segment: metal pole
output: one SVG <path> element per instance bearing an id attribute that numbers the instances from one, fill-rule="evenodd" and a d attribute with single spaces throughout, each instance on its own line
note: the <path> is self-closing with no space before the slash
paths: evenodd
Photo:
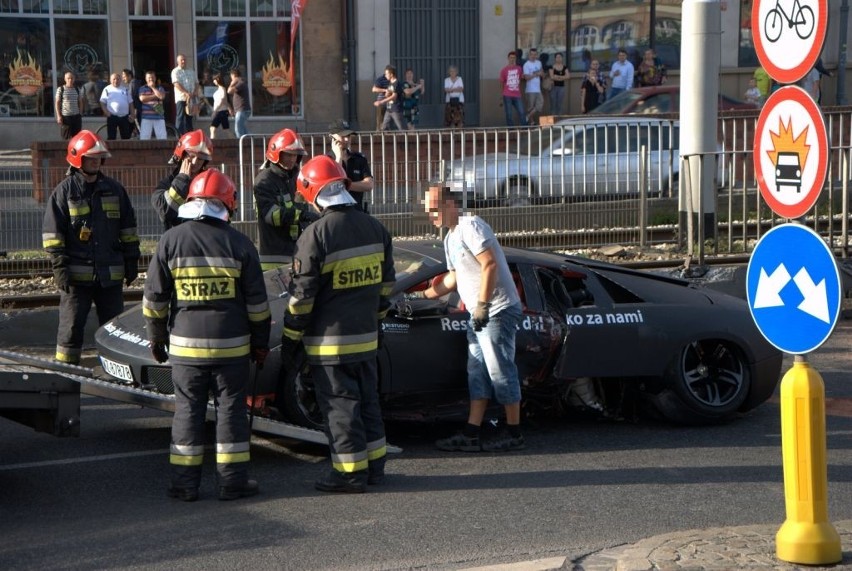
<path id="1" fill-rule="evenodd" d="M 847 57 L 846 53 L 847 49 L 847 31 L 849 15 L 849 9 L 848 0 L 842 0 L 840 10 L 838 57 L 836 101 L 838 105 L 846 105 L 845 78 Z"/>

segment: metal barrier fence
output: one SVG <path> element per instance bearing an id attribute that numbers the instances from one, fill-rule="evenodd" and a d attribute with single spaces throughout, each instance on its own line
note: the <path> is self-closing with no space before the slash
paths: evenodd
<path id="1" fill-rule="evenodd" d="M 679 157 L 679 124 L 674 119 L 643 116 L 575 118 L 556 125 L 525 129 L 479 129 L 360 133 L 352 136 L 352 148 L 369 157 L 376 187 L 369 198 L 371 213 L 383 221 L 395 237 L 418 237 L 434 234 L 419 204 L 424 189 L 430 185 L 447 185 L 462 195 L 465 210 L 485 217 L 505 244 L 538 249 L 579 251 L 611 244 L 645 247 L 665 243 L 685 253 L 697 244 L 701 255 L 717 256 L 750 252 L 763 232 L 782 221 L 765 204 L 758 193 L 751 162 L 756 114 L 719 118 L 719 148 L 715 156 L 715 220 L 698 241 L 694 232 L 689 236 L 677 197 L 684 157 Z M 825 113 L 831 147 L 826 187 L 807 222 L 827 238 L 841 257 L 849 257 L 849 162 L 852 157 L 849 111 Z M 40 230 L 45 206 L 32 198 L 32 166 L 0 164 L 0 253 L 7 252 L 7 257 L 30 258 L 42 256 Z M 234 220 L 239 228 L 254 239 L 256 219 L 251 190 L 264 156 L 269 135 L 251 135 L 241 138 L 239 164 L 218 165 L 238 183 L 241 199 Z M 157 183 L 169 173 L 169 167 L 112 170 L 108 163 L 103 171 L 117 177 L 129 191 L 136 211 L 140 236 L 150 246 L 164 230 L 150 204 L 150 196 Z M 303 137 L 309 156 L 331 153 L 329 136 L 306 133 Z M 13 266 L 4 265 L 0 273 L 12 271 Z"/>

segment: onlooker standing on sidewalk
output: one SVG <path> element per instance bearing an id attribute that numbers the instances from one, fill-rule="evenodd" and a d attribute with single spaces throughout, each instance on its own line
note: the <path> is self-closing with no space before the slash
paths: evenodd
<path id="1" fill-rule="evenodd" d="M 160 363 L 170 360 L 175 390 L 175 412 L 172 424 L 170 454 L 171 482 L 167 492 L 170 497 L 189 502 L 198 500 L 205 446 L 205 419 L 211 392 L 216 404 L 216 464 L 219 500 L 233 500 L 258 494 L 258 483 L 249 477 L 250 433 L 246 402 L 246 388 L 250 374 L 250 359 L 261 369 L 267 355 L 271 320 L 264 280 L 256 250 L 250 239 L 228 224 L 236 204 L 236 187 L 229 178 L 215 168 L 199 175 L 192 183 L 186 203 L 180 208 L 179 215 L 185 222 L 163 234 L 149 265 L 144 291 L 143 309 L 153 358 Z"/>
<path id="2" fill-rule="evenodd" d="M 557 116 L 562 114 L 562 106 L 565 96 L 565 82 L 569 80 L 570 76 L 569 70 L 565 65 L 562 53 L 556 53 L 554 59 L 554 64 L 548 71 L 549 75 L 553 82 L 553 86 L 550 93 L 550 113 Z"/>
<path id="3" fill-rule="evenodd" d="M 639 87 L 654 86 L 661 85 L 665 82 L 667 75 L 667 71 L 661 60 L 657 58 L 653 49 L 647 49 L 644 53 L 643 59 L 640 63 L 637 71 Z"/>
<path id="4" fill-rule="evenodd" d="M 599 72 L 600 66 L 598 60 L 592 60 L 588 71 L 581 85 L 581 113 L 588 113 L 594 109 L 604 100 L 605 96 L 606 85 L 604 76 Z"/>
<path id="5" fill-rule="evenodd" d="M 247 122 L 251 115 L 251 110 L 249 98 L 249 90 L 246 82 L 242 77 L 242 73 L 237 67 L 230 71 L 231 82 L 227 90 L 232 99 L 232 107 L 235 120 L 234 130 L 237 139 L 248 134 L 247 126 Z"/>
<path id="6" fill-rule="evenodd" d="M 379 348 L 381 324 L 390 306 L 389 299 L 395 280 L 391 235 L 379 221 L 354 207 L 355 200 L 346 190 L 348 181 L 342 167 L 328 156 L 319 155 L 302 165 L 297 184 L 298 191 L 320 216 L 300 236 L 296 245 L 289 288 L 290 297 L 283 321 L 281 352 L 282 369 L 294 375 L 295 355 L 302 343 L 311 370 L 331 452 L 332 469 L 315 483 L 315 488 L 324 492 L 363 493 L 369 485 L 383 484 L 386 458 L 386 441 L 378 394 L 377 352 Z"/>
<path id="7" fill-rule="evenodd" d="M 392 121 L 398 130 L 401 131 L 406 130 L 402 113 L 403 111 L 402 100 L 404 96 L 402 85 L 397 76 L 396 68 L 389 64 L 385 69 L 385 76 L 388 81 L 388 87 L 385 92 L 385 97 L 376 100 L 373 105 L 380 106 L 386 106 L 385 116 L 381 127 L 381 131 L 388 130 Z"/>
<path id="8" fill-rule="evenodd" d="M 228 98 L 226 89 L 223 82 L 223 76 L 218 73 L 212 77 L 212 82 L 216 89 L 213 96 L 212 119 L 209 129 L 211 139 L 215 139 L 216 131 L 219 126 L 224 130 L 230 130 L 229 117 L 233 112 Z"/>
<path id="9" fill-rule="evenodd" d="M 514 50 L 507 53 L 507 65 L 502 68 L 500 74 L 500 82 L 502 86 L 502 95 L 505 117 L 507 126 L 514 126 L 513 117 L 513 108 L 517 111 L 519 125 L 524 126 L 527 124 L 522 100 L 522 96 L 520 88 L 523 71 L 522 67 L 516 64 L 517 56 Z"/>
<path id="10" fill-rule="evenodd" d="M 65 84 L 57 88 L 54 104 L 57 124 L 60 124 L 60 135 L 62 139 L 69 140 L 80 132 L 82 128 L 82 115 L 85 108 L 85 99 L 82 91 L 75 86 L 75 76 L 73 72 L 67 71 L 64 76 Z"/>
<path id="11" fill-rule="evenodd" d="M 414 71 L 410 68 L 405 69 L 405 80 L 403 84 L 404 99 L 403 102 L 403 115 L 408 129 L 413 131 L 419 124 L 419 102 L 420 98 L 424 92 L 424 80 L 421 78 L 418 83 L 414 81 Z"/>
<path id="12" fill-rule="evenodd" d="M 627 60 L 627 51 L 623 48 L 619 48 L 617 56 L 617 60 L 612 66 L 609 75 L 612 81 L 609 94 L 607 99 L 614 97 L 620 93 L 632 88 L 634 77 L 634 67 L 632 63 Z"/>
<path id="13" fill-rule="evenodd" d="M 347 190 L 356 202 L 356 208 L 368 213 L 368 205 L 365 199 L 365 194 L 371 192 L 374 187 L 374 181 L 371 171 L 369 162 L 365 156 L 359 152 L 352 151 L 349 146 L 351 136 L 355 134 L 343 121 L 337 121 L 329 127 L 333 157 L 343 168 L 350 182 Z"/>
<path id="14" fill-rule="evenodd" d="M 104 159 L 111 156 L 100 136 L 83 129 L 68 142 L 66 159 L 70 167 L 68 176 L 58 184 L 51 194 L 45 210 L 42 233 L 43 247 L 51 255 L 55 283 L 61 294 L 55 360 L 79 365 L 82 352 L 86 322 L 93 302 L 96 308 L 98 321 L 101 326 L 123 311 L 122 281 L 129 285 L 137 278 L 140 253 L 135 212 L 125 188 L 117 181 L 104 175 L 100 170 Z"/>
<path id="15" fill-rule="evenodd" d="M 193 117 L 191 107 L 193 103 L 193 98 L 197 97 L 198 93 L 198 79 L 194 70 L 186 67 L 186 57 L 182 54 L 178 54 L 176 61 L 177 65 L 171 72 L 171 80 L 175 90 L 176 122 L 176 129 L 179 136 L 193 130 Z"/>
<path id="16" fill-rule="evenodd" d="M 385 97 L 386 90 L 388 87 L 389 83 L 384 74 L 376 78 L 372 87 L 371 90 L 376 96 L 377 101 Z M 385 114 L 387 110 L 387 106 L 376 106 L 376 125 L 375 130 L 380 132 L 384 121 Z"/>
<path id="17" fill-rule="evenodd" d="M 444 243 L 448 273 L 441 282 L 431 286 L 416 296 L 434 299 L 457 290 L 462 301 L 472 313 L 467 331 L 468 349 L 468 383 L 471 400 L 468 421 L 462 432 L 436 442 L 438 449 L 449 451 L 507 451 L 525 448 L 525 441 L 520 429 L 520 386 L 515 357 L 516 330 L 522 319 L 522 309 L 519 296 L 502 249 L 490 226 L 478 216 L 459 216 L 459 199 L 446 187 L 441 186 L 427 190 L 424 203 L 427 213 L 435 226 L 449 228 Z M 489 401 L 494 398 L 505 407 L 507 431 L 495 440 L 480 442 L 480 430 Z"/>
<path id="18" fill-rule="evenodd" d="M 140 140 L 146 140 L 151 139 L 152 131 L 157 139 L 164 140 L 168 137 L 165 124 L 165 112 L 164 101 L 166 97 L 166 91 L 162 86 L 158 85 L 155 72 L 146 70 L 145 75 L 146 84 L 139 88 L 139 98 L 141 106 L 140 123 Z"/>
<path id="19" fill-rule="evenodd" d="M 141 103 L 139 99 L 139 90 L 142 84 L 140 80 L 135 78 L 132 70 L 128 69 L 124 69 L 122 72 L 122 79 L 123 83 L 128 89 L 133 103 L 133 107 L 135 111 L 135 115 L 137 122 L 141 121 Z"/>
<path id="20" fill-rule="evenodd" d="M 544 75 L 543 66 L 541 62 L 538 58 L 538 52 L 536 48 L 530 48 L 528 54 L 528 58 L 523 67 L 523 76 L 526 81 L 525 90 L 527 109 L 526 120 L 527 124 L 535 125 L 543 108 L 543 97 L 541 91 L 541 79 Z"/>
<path id="21" fill-rule="evenodd" d="M 132 125 L 136 119 L 135 112 L 129 86 L 121 86 L 121 77 L 117 72 L 110 75 L 110 84 L 104 88 L 100 98 L 100 105 L 103 113 L 107 120 L 107 140 L 115 140 L 117 130 L 122 139 L 129 139 L 132 131 Z"/>
<path id="22" fill-rule="evenodd" d="M 761 95 L 760 91 L 757 87 L 755 79 L 753 77 L 749 79 L 749 87 L 745 93 L 745 98 L 746 102 L 751 103 L 757 107 L 762 107 L 763 99 Z"/>
<path id="23" fill-rule="evenodd" d="M 464 84 L 462 79 L 458 74 L 458 68 L 453 65 L 448 67 L 448 77 L 444 79 L 445 108 L 444 127 L 450 127 L 460 128 L 464 127 Z"/>

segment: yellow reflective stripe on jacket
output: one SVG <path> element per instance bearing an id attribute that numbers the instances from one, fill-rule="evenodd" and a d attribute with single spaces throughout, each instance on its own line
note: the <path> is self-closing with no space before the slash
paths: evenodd
<path id="1" fill-rule="evenodd" d="M 214 266 L 204 267 L 206 266 L 195 266 L 193 267 L 175 267 L 171 269 L 171 273 L 174 279 L 187 278 L 210 277 L 221 277 L 238 278 L 241 274 L 240 270 L 232 267 Z"/>
<path id="2" fill-rule="evenodd" d="M 288 328 L 285 326 L 282 331 L 282 335 L 287 337 L 287 338 L 295 341 L 299 341 L 302 339 L 304 332 L 299 330 L 295 330 Z"/>
<path id="3" fill-rule="evenodd" d="M 291 296 L 287 311 L 293 315 L 303 315 L 310 314 L 313 310 L 314 302 L 314 298 L 298 299 Z"/>
<path id="4" fill-rule="evenodd" d="M 376 332 L 355 335 L 325 336 L 307 336 L 303 338 L 306 353 L 311 356 L 323 356 L 348 355 L 367 352 L 376 350 L 378 345 Z"/>
<path id="5" fill-rule="evenodd" d="M 170 335 L 169 352 L 172 356 L 203 359 L 204 358 L 229 358 L 245 356 L 250 353 L 250 335 L 245 335 L 232 338 L 217 339 L 203 338 L 191 338 L 175 335 Z"/>
<path id="6" fill-rule="evenodd" d="M 159 302 L 150 300 L 146 298 L 143 298 L 143 315 L 146 317 L 164 319 L 168 317 L 170 306 L 170 301 Z"/>
<path id="7" fill-rule="evenodd" d="M 268 302 L 266 301 L 260 304 L 247 304 L 246 308 L 247 310 L 249 320 L 253 322 L 262 321 L 268 318 L 271 318 L 271 311 L 270 313 Z"/>
<path id="8" fill-rule="evenodd" d="M 72 217 L 82 217 L 90 214 L 91 210 L 89 206 L 85 204 L 78 206 L 73 206 L 70 202 L 68 203 L 69 209 L 69 215 Z"/>
<path id="9" fill-rule="evenodd" d="M 125 243 L 130 243 L 139 242 L 138 234 L 136 227 L 130 227 L 126 228 L 120 229 L 120 234 L 119 238 L 120 242 Z"/>
<path id="10" fill-rule="evenodd" d="M 43 248 L 57 247 L 58 246 L 64 247 L 65 243 L 65 238 L 63 234 L 55 233 L 42 233 Z"/>
<path id="11" fill-rule="evenodd" d="M 177 190 L 173 187 L 174 186 L 170 187 L 166 196 L 167 202 L 171 203 L 179 207 L 184 204 L 185 200 Z"/>

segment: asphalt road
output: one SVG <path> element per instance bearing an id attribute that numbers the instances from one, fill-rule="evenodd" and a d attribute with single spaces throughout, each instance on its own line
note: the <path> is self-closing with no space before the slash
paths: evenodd
<path id="1" fill-rule="evenodd" d="M 782 523 L 785 517 L 779 408 L 776 398 L 730 424 L 699 428 L 677 427 L 648 420 L 614 422 L 535 420 L 527 424 L 528 450 L 504 455 L 447 453 L 434 450 L 432 440 L 453 430 L 451 426 L 389 426 L 390 440 L 405 450 L 389 460 L 387 484 L 364 495 L 340 496 L 317 493 L 311 483 L 329 467 L 324 448 L 255 436 L 251 469 L 263 488 L 260 496 L 235 502 L 215 501 L 212 455 L 208 454 L 201 501 L 190 505 L 166 498 L 170 417 L 163 413 L 84 396 L 81 438 L 59 440 L 0 418 L 0 569 L 302 569 L 455 569 L 560 556 L 573 558 L 661 533 L 708 527 Z M 852 512 L 852 323 L 848 317 L 809 361 L 823 376 L 826 388 L 830 520 L 850 519 Z"/>

